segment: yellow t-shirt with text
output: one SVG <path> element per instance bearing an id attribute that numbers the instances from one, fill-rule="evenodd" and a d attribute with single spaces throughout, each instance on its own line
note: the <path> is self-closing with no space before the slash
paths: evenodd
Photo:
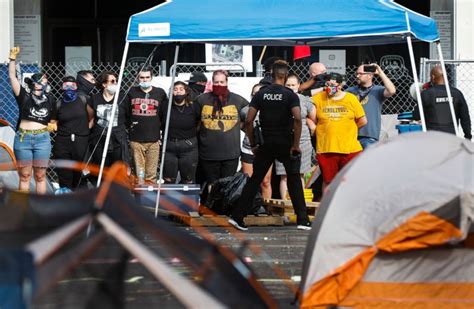
<path id="1" fill-rule="evenodd" d="M 356 120 L 366 115 L 362 106 L 355 95 L 347 92 L 341 100 L 334 100 L 328 97 L 327 92 L 320 92 L 311 98 L 316 107 L 316 119 L 317 117 L 316 132 L 317 144 L 316 149 L 317 153 L 339 153 L 346 154 L 361 151 L 362 147 L 357 138 L 358 134 L 358 128 L 356 124 Z"/>

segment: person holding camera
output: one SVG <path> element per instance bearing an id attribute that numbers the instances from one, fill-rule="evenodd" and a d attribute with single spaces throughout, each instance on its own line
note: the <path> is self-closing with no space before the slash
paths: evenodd
<path id="1" fill-rule="evenodd" d="M 291 199 L 297 218 L 298 229 L 307 230 L 311 229 L 306 207 L 300 175 L 301 151 L 299 144 L 301 135 L 302 123 L 300 105 L 298 96 L 290 89 L 284 86 L 288 76 L 288 64 L 281 60 L 274 63 L 272 69 L 273 84 L 263 88 L 252 98 L 245 122 L 246 132 L 255 157 L 253 174 L 244 187 L 241 196 L 228 221 L 232 225 L 236 228 L 244 231 L 248 229 L 244 223 L 244 219 L 252 205 L 253 200 L 263 179 L 276 158 L 284 164 L 288 178 L 288 187 Z M 257 145 L 253 125 L 257 112 L 259 112 L 260 122 L 263 141 Z"/>
<path id="2" fill-rule="evenodd" d="M 396 92 L 396 88 L 389 78 L 388 78 L 379 65 L 374 63 L 369 65 L 362 65 L 357 68 L 356 78 L 357 86 L 349 88 L 346 91 L 356 95 L 363 107 L 368 121 L 368 124 L 360 129 L 358 133 L 358 139 L 364 149 L 370 145 L 376 143 L 379 138 L 381 127 L 381 123 L 382 105 L 385 99 L 393 96 Z M 376 74 L 381 80 L 384 86 L 374 85 L 373 80 Z"/>
<path id="3" fill-rule="evenodd" d="M 47 192 L 47 185 L 46 172 L 48 165 L 51 152 L 51 148 L 50 131 L 56 130 L 56 105 L 51 97 L 47 95 L 48 89 L 48 81 L 46 77 L 43 73 L 35 73 L 30 78 L 26 78 L 25 82 L 29 88 L 29 92 L 22 86 L 16 75 L 16 59 L 20 51 L 20 47 L 14 47 L 10 50 L 8 72 L 12 90 L 19 109 L 19 118 L 14 143 L 14 153 L 17 160 L 17 166 L 19 177 L 19 191 L 29 191 L 32 169 L 36 185 L 36 193 L 43 194 Z"/>
<path id="4" fill-rule="evenodd" d="M 322 91 L 325 84 L 325 79 L 327 70 L 324 64 L 319 62 L 315 62 L 310 65 L 309 70 L 310 79 L 303 83 L 301 83 L 298 90 L 302 95 L 310 97 Z"/>
<path id="5" fill-rule="evenodd" d="M 357 133 L 359 129 L 367 124 L 367 119 L 364 111 L 360 103 L 354 95 L 350 93 L 342 91 L 343 83 L 343 75 L 336 73 L 328 73 L 325 87 L 325 91 L 319 93 L 312 97 L 312 99 L 316 107 L 316 126 L 317 144 L 316 148 L 317 158 L 320 167 L 322 171 L 323 181 L 323 190 L 327 187 L 337 174 L 345 165 L 362 151 L 362 147 L 357 138 Z"/>

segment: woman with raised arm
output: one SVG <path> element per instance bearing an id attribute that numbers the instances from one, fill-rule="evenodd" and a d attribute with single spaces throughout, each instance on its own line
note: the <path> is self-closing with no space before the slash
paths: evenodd
<path id="1" fill-rule="evenodd" d="M 29 92 L 22 86 L 16 75 L 16 59 L 20 51 L 20 47 L 15 47 L 10 50 L 9 59 L 9 65 L 8 69 L 10 82 L 19 110 L 19 117 L 14 144 L 14 151 L 17 161 L 17 166 L 19 177 L 19 190 L 24 191 L 29 191 L 31 175 L 33 173 L 36 185 L 36 192 L 40 194 L 45 194 L 47 189 L 46 172 L 51 152 L 51 143 L 49 131 L 55 130 L 56 124 L 56 105 L 51 97 L 46 94 L 48 87 L 47 79 L 45 75 L 41 73 L 34 74 L 29 78 L 25 79 Z"/>

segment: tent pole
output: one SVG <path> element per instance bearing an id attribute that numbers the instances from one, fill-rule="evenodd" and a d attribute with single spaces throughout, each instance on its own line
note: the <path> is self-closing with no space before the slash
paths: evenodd
<path id="1" fill-rule="evenodd" d="M 174 271 L 163 259 L 157 256 L 143 244 L 135 239 L 126 231 L 104 213 L 99 213 L 96 218 L 99 223 L 103 226 L 107 233 L 111 235 L 126 249 L 135 257 L 140 261 L 140 263 L 152 273 L 154 277 L 158 279 L 185 307 L 193 308 L 225 308 L 225 305 L 201 288 Z"/>
<path id="2" fill-rule="evenodd" d="M 110 141 L 114 116 L 117 111 L 118 102 L 120 90 L 121 85 L 128 52 L 129 46 L 129 42 L 126 42 L 123 55 L 119 74 L 118 79 L 117 87 L 118 89 L 117 93 L 115 93 L 109 122 L 108 125 L 107 133 L 103 151 L 101 163 L 98 177 L 97 186 L 98 188 L 100 185 L 102 176 L 109 143 Z"/>
<path id="3" fill-rule="evenodd" d="M 447 93 L 449 105 L 453 123 L 456 136 L 460 135 L 459 134 L 459 129 L 454 109 L 452 96 L 449 84 L 446 68 L 440 42 L 438 42 L 440 41 L 436 42 L 437 50 L 442 70 L 445 86 Z"/>
<path id="4" fill-rule="evenodd" d="M 413 50 L 411 37 L 409 34 L 407 37 L 407 41 L 409 52 L 413 76 L 416 87 L 415 87 L 418 105 L 423 132 L 426 132 L 426 124 L 424 115 L 423 106 L 421 100 L 421 94 L 419 86 L 419 82 Z"/>
<path id="5" fill-rule="evenodd" d="M 169 129 L 169 123 L 170 119 L 171 109 L 173 102 L 173 91 L 176 74 L 176 66 L 178 59 L 179 50 L 180 44 L 176 44 L 174 63 L 172 67 L 171 73 L 171 77 L 172 77 L 170 86 L 168 103 L 166 119 L 164 132 L 163 137 L 162 151 L 162 155 L 160 163 L 160 167 L 158 183 L 158 189 L 156 198 L 155 211 L 155 219 L 158 215 L 159 203 L 161 189 L 163 173 L 164 163 L 167 144 L 168 133 Z"/>

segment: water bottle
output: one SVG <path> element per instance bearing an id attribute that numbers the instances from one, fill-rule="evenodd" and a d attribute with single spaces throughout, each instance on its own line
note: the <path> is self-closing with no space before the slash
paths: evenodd
<path id="1" fill-rule="evenodd" d="M 138 184 L 144 184 L 145 174 L 144 169 L 142 168 L 140 168 L 138 174 Z"/>

